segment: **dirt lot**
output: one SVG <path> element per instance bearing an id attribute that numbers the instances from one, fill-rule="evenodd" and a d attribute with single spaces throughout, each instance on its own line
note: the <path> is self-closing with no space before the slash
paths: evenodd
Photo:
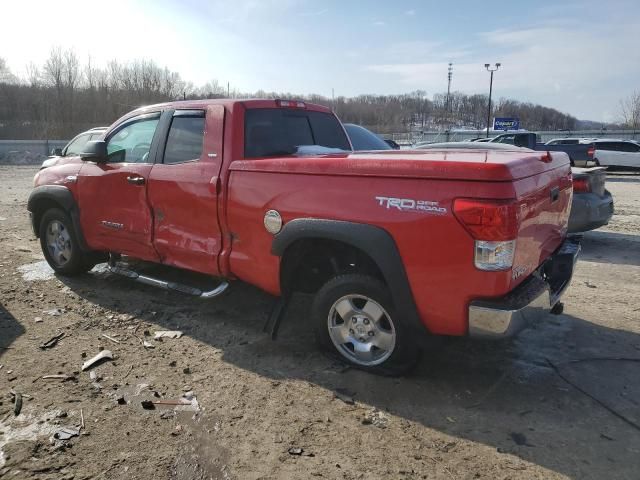
<path id="1" fill-rule="evenodd" d="M 412 375 L 398 379 L 375 377 L 337 365 L 316 350 L 308 323 L 307 299 L 300 299 L 290 310 L 277 342 L 272 342 L 261 330 L 273 300 L 254 288 L 238 283 L 221 299 L 203 301 L 151 289 L 97 270 L 74 280 L 54 277 L 46 267 L 28 224 L 26 202 L 35 170 L 31 167 L 0 167 L 0 477 L 14 479 L 282 479 L 297 478 L 392 479 L 640 478 L 640 176 L 611 175 L 607 183 L 616 200 L 616 214 L 609 227 L 586 235 L 574 282 L 565 298 L 565 312 L 507 342 L 490 343 L 456 339 L 427 355 Z M 96 379 L 79 367 L 102 348 L 110 350 L 116 358 L 93 369 Z M 81 434 L 66 441 L 52 439 L 60 427 L 76 427 L 85 422 Z M 141 400 L 177 400 L 186 405 L 142 409 Z M 155 331 L 181 329 L 186 335 L 177 339 L 152 340 Z M 22 394 L 22 412 L 15 417 L 11 390 Z M 65 333 L 55 346 L 43 350 L 39 346 L 58 333 Z M 42 379 L 46 375 L 70 375 L 70 379 Z"/>

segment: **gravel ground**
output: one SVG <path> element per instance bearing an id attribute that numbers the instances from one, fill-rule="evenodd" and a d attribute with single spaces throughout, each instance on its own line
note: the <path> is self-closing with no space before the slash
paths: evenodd
<path id="1" fill-rule="evenodd" d="M 640 175 L 611 175 L 607 184 L 616 201 L 616 214 L 608 227 L 585 235 L 581 260 L 565 300 L 565 311 L 510 341 L 489 343 L 455 338 L 427 355 L 413 374 L 397 379 L 376 377 L 335 364 L 316 350 L 307 318 L 308 299 L 299 298 L 286 317 L 279 339 L 274 343 L 261 331 L 273 298 L 239 282 L 224 297 L 206 302 L 153 289 L 111 276 L 100 269 L 73 279 L 55 277 L 44 264 L 39 245 L 31 234 L 25 206 L 35 168 L 0 166 L 0 461 L 0 477 L 54 479 L 287 479 L 292 478 L 391 479 L 640 478 Z M 83 373 L 81 365 L 102 349 L 111 350 L 114 359 Z M 182 338 L 153 341 L 156 330 L 183 330 Z M 53 437 L 65 426 L 80 434 L 65 441 Z M 181 403 L 143 409 L 142 400 Z M 13 392 L 22 395 L 22 412 L 15 417 Z M 42 350 L 41 345 L 59 333 L 65 334 L 54 346 Z M 66 375 L 70 378 L 42 379 L 47 375 Z"/>

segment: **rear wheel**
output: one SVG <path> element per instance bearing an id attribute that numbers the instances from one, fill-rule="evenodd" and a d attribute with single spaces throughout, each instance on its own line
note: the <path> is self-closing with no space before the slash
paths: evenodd
<path id="1" fill-rule="evenodd" d="M 76 231 L 70 218 L 65 212 L 59 209 L 50 209 L 43 214 L 40 226 L 40 241 L 42 250 L 46 260 L 53 270 L 64 275 L 73 275 L 86 272 L 95 266 L 95 262 L 80 249 Z"/>
<path id="2" fill-rule="evenodd" d="M 416 363 L 419 357 L 419 350 L 409 336 L 400 319 L 398 319 L 387 288 L 383 283 L 374 277 L 357 274 L 336 276 L 328 281 L 317 293 L 313 307 L 317 338 L 322 347 L 329 351 L 342 361 L 358 368 L 378 374 L 397 375 L 406 371 Z"/>

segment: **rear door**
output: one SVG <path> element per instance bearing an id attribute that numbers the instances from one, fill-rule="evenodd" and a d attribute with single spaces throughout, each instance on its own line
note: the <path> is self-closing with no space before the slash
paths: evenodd
<path id="1" fill-rule="evenodd" d="M 597 159 L 599 164 L 603 166 L 618 166 L 624 164 L 623 142 L 608 141 L 606 142 L 599 142 L 595 144 L 595 149 L 594 158 Z"/>
<path id="2" fill-rule="evenodd" d="M 134 117 L 127 120 L 110 132 L 106 139 L 109 158 L 106 163 L 84 162 L 77 179 L 77 187 L 80 200 L 80 217 L 83 231 L 90 248 L 121 253 L 146 260 L 157 261 L 158 257 L 152 245 L 152 219 L 147 198 L 147 181 L 153 165 L 153 159 L 158 146 L 159 138 L 156 132 L 161 113 L 157 112 Z"/>
<path id="3" fill-rule="evenodd" d="M 223 150 L 223 132 L 225 111 L 223 105 L 211 105 L 199 110 L 178 110 L 165 112 L 161 121 L 162 139 L 156 163 L 150 173 L 148 185 L 148 195 L 154 218 L 154 245 L 163 263 L 170 265 L 213 275 L 217 275 L 219 271 L 217 259 L 221 248 L 221 235 L 218 218 L 218 203 L 219 181 Z"/>

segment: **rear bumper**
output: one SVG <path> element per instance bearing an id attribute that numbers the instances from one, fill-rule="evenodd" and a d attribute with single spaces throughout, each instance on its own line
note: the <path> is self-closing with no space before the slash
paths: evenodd
<path id="1" fill-rule="evenodd" d="M 573 270 L 580 250 L 579 237 L 569 237 L 552 256 L 548 259 L 526 280 L 506 296 L 496 299 L 473 301 L 469 307 L 469 335 L 474 337 L 495 338 L 502 338 L 512 336 L 532 323 L 541 321 L 559 300 L 571 281 Z"/>
<path id="2" fill-rule="evenodd" d="M 613 199 L 609 191 L 605 191 L 605 196 L 601 197 L 593 193 L 584 193 L 574 194 L 572 204 L 569 221 L 568 230 L 571 233 L 583 232 L 596 229 L 608 223 L 614 212 L 614 208 Z"/>

